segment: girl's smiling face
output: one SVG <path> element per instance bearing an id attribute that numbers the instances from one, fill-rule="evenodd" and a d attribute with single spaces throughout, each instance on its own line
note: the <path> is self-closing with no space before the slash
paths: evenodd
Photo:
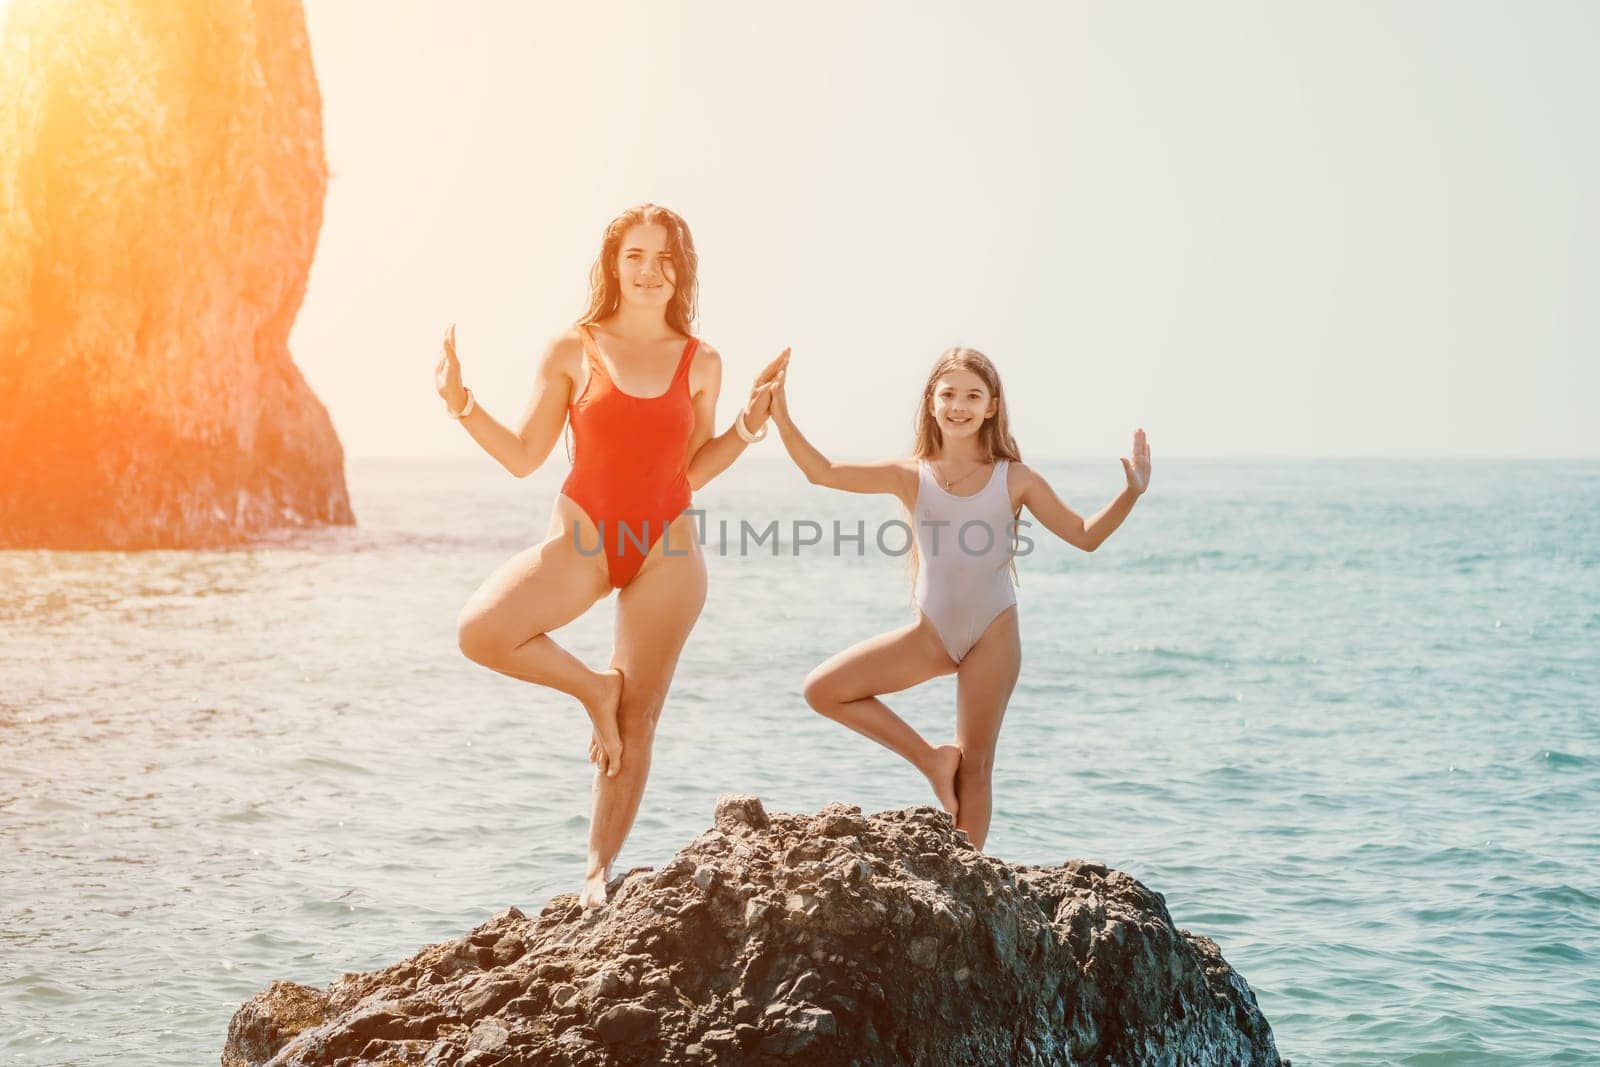
<path id="1" fill-rule="evenodd" d="M 971 371 L 963 369 L 951 369 L 936 380 L 929 400 L 930 412 L 943 435 L 947 438 L 971 437 L 977 435 L 985 421 L 996 413 L 997 403 L 980 376 Z"/>
<path id="2" fill-rule="evenodd" d="M 669 248 L 669 237 L 665 227 L 658 224 L 634 225 L 624 235 L 618 250 L 616 268 L 622 301 L 653 307 L 664 307 L 670 302 L 675 291 L 676 273 Z"/>

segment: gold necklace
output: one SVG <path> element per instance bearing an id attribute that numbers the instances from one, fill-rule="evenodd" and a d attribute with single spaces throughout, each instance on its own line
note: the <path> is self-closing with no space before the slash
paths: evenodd
<path id="1" fill-rule="evenodd" d="M 938 474 L 938 467 L 935 465 L 936 476 L 945 490 L 948 491 L 956 485 L 970 477 L 982 469 L 985 464 L 980 464 L 959 478 L 949 481 L 945 481 L 943 477 Z"/>

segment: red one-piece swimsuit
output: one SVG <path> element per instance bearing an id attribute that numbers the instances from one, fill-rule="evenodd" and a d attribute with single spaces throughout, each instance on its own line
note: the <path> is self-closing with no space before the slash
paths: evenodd
<path id="1" fill-rule="evenodd" d="M 622 391 L 608 374 L 587 324 L 578 327 L 589 367 L 588 381 L 568 412 L 574 440 L 574 461 L 561 491 L 585 512 L 598 529 L 612 587 L 620 588 L 628 584 L 638 572 L 651 548 L 670 524 L 691 503 L 691 489 L 687 475 L 688 447 L 695 421 L 688 377 L 698 338 L 689 337 L 671 381 L 664 392 L 654 397 L 639 397 Z M 580 550 L 593 554 L 588 545 L 580 543 Z"/>

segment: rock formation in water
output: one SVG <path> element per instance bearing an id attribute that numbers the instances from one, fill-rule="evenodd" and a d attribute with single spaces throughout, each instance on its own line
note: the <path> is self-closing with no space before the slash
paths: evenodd
<path id="1" fill-rule="evenodd" d="M 354 522 L 344 481 L 343 453 L 331 421 L 288 355 L 288 334 L 303 297 L 320 226 L 326 182 L 318 92 L 301 7 L 295 0 L 11 0 L 0 35 L 0 547 L 125 548 L 200 546 L 236 542 L 275 526 Z"/>
<path id="2" fill-rule="evenodd" d="M 814 815 L 767 815 L 755 797 L 724 797 L 714 824 L 659 870 L 635 869 L 613 880 L 610 905 L 584 914 L 571 894 L 554 897 L 535 919 L 511 908 L 458 940 L 433 946 L 379 973 L 343 975 L 326 992 L 279 981 L 240 1008 L 230 1025 L 223 1067 L 394 1064 L 471 1067 L 547 1064 L 907 1064 L 1284 1065 L 1252 992 L 1209 939 L 1175 928 L 1162 897 L 1125 874 L 1082 860 L 1046 868 L 1007 865 L 973 849 L 946 814 L 927 807 L 867 816 L 835 804 Z"/>

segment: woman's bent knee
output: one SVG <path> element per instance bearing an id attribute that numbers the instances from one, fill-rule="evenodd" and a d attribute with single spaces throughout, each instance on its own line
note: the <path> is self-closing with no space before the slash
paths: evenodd
<path id="1" fill-rule="evenodd" d="M 487 616 L 463 611 L 457 622 L 458 648 L 467 658 L 482 665 L 492 666 L 501 659 L 512 646 L 506 639 L 501 628 L 494 624 Z"/>

